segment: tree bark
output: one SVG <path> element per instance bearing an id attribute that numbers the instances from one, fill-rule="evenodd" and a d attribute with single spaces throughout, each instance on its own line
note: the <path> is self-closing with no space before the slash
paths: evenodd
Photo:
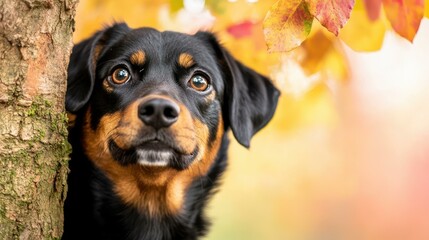
<path id="1" fill-rule="evenodd" d="M 66 87 L 66 73 L 72 42 L 73 21 L 77 0 L 0 0 L 0 239 L 57 239 L 61 237 L 63 225 L 63 204 L 66 192 L 67 158 L 69 147 L 67 141 L 66 116 L 64 112 L 64 98 Z"/>

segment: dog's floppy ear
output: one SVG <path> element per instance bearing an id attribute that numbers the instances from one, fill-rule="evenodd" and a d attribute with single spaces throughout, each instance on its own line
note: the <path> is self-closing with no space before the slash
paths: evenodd
<path id="1" fill-rule="evenodd" d="M 88 39 L 74 46 L 70 59 L 68 69 L 67 88 L 65 105 L 68 112 L 73 113 L 78 111 L 88 102 L 93 90 L 95 79 L 95 73 L 97 61 L 101 56 L 104 50 L 108 48 L 108 46 L 120 39 L 124 34 L 130 31 L 129 27 L 124 23 L 116 24 L 102 31 L 98 32 Z"/>
<path id="2" fill-rule="evenodd" d="M 271 119 L 275 111 L 280 93 L 279 91 L 272 83 L 269 79 L 262 75 L 245 66 L 235 59 L 226 49 L 221 46 L 216 38 L 213 34 L 206 32 L 200 32 L 195 35 L 210 43 L 214 49 L 224 76 L 225 85 L 224 100 L 224 109 L 226 110 L 225 121 L 227 121 L 235 137 L 240 144 L 248 148 L 250 144 L 251 137 L 268 123 Z"/>

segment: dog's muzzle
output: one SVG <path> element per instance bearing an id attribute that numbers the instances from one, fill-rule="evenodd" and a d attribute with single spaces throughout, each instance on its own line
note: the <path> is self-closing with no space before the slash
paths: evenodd
<path id="1" fill-rule="evenodd" d="M 175 133 L 171 129 L 173 124 L 177 122 L 180 116 L 180 108 L 178 104 L 166 97 L 156 97 L 144 100 L 138 104 L 136 111 L 138 118 L 144 125 L 141 134 L 134 140 L 131 148 L 127 149 L 121 149 L 112 138 L 109 144 L 110 151 L 115 159 L 122 164 L 138 164 L 142 166 L 161 167 L 172 167 L 178 169 L 186 168 L 195 157 L 198 150 L 197 146 L 193 152 L 185 151 L 175 139 Z"/>

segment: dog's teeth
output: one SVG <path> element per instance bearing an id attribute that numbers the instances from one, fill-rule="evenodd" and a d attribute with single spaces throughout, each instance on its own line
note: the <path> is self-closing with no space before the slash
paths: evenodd
<path id="1" fill-rule="evenodd" d="M 172 157 L 172 153 L 168 151 L 159 151 L 143 150 L 139 150 L 137 151 L 138 157 L 138 162 L 140 165 L 149 166 L 167 166 L 171 157 Z"/>

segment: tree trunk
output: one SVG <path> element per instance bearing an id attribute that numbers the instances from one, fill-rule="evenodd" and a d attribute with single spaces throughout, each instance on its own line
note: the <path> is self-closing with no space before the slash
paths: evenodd
<path id="1" fill-rule="evenodd" d="M 67 142 L 66 117 L 64 110 L 64 98 L 66 87 L 66 73 L 72 42 L 73 19 L 77 0 L 0 0 L 0 239 L 53 239 L 61 237 L 63 225 L 63 203 L 66 195 L 67 157 L 70 148 Z"/>

